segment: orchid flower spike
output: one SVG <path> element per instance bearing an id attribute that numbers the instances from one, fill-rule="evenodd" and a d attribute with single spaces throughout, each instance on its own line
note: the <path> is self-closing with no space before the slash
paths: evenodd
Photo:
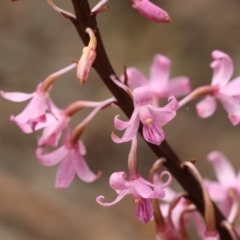
<path id="1" fill-rule="evenodd" d="M 79 139 L 83 131 L 90 122 L 101 109 L 109 105 L 116 100 L 112 98 L 105 101 L 100 104 L 73 130 L 71 137 L 68 130 L 66 132 L 63 146 L 54 151 L 49 153 L 44 153 L 44 148 L 38 148 L 36 151 L 36 156 L 38 160 L 42 165 L 47 166 L 52 166 L 60 163 L 57 173 L 56 182 L 55 184 L 56 188 L 65 188 L 69 186 L 76 174 L 82 181 L 89 182 L 97 180 L 101 175 L 100 170 L 96 175 L 91 171 L 87 165 L 83 157 L 86 152 L 85 148 L 83 144 Z"/>
<path id="2" fill-rule="evenodd" d="M 124 134 L 122 138 L 117 137 L 113 132 L 112 135 L 112 140 L 117 143 L 127 142 L 133 139 L 136 135 L 141 121 L 143 125 L 143 135 L 145 140 L 156 145 L 160 145 L 164 139 L 165 135 L 161 127 L 165 125 L 170 121 L 176 116 L 176 111 L 178 108 L 178 103 L 174 96 L 169 97 L 170 102 L 164 107 L 160 108 L 154 107 L 152 104 L 152 97 L 149 88 L 144 86 L 134 89 L 133 94 L 134 110 L 132 115 L 129 121 L 123 121 L 118 119 L 118 116 L 115 117 L 114 122 L 114 126 L 119 130 L 126 129 Z"/>
<path id="3" fill-rule="evenodd" d="M 211 86 L 217 88 L 212 94 L 207 96 L 195 106 L 199 117 L 204 118 L 210 117 L 214 113 L 216 109 L 216 99 L 220 100 L 225 110 L 227 111 L 229 119 L 233 125 L 239 124 L 240 120 L 240 102 L 239 104 L 240 96 L 240 77 L 238 77 L 233 80 L 229 82 L 230 79 L 233 73 L 233 64 L 231 58 L 226 54 L 218 50 L 212 51 L 212 57 L 214 60 L 210 65 L 213 70 L 213 76 Z"/>
<path id="4" fill-rule="evenodd" d="M 88 33 L 90 40 L 88 46 L 85 47 L 84 46 L 82 55 L 78 63 L 77 70 L 77 77 L 81 85 L 82 84 L 87 80 L 90 70 L 94 61 L 96 57 L 96 54 L 97 40 L 93 31 L 91 28 L 86 28 L 86 33 Z"/>
<path id="5" fill-rule="evenodd" d="M 52 110 L 53 104 L 49 96 L 49 92 L 54 81 L 60 76 L 67 72 L 76 67 L 76 64 L 74 63 L 65 68 L 62 69 L 52 74 L 46 78 L 43 82 L 39 84 L 35 92 L 29 94 L 25 93 L 15 92 L 8 92 L 0 91 L 2 97 L 11 101 L 18 102 L 22 102 L 31 99 L 31 100 L 23 111 L 23 112 L 16 116 L 11 116 L 9 120 L 16 122 L 16 123 L 22 131 L 26 133 L 30 133 L 43 127 L 47 125 L 48 121 L 46 114 L 46 110 L 47 111 L 52 114 Z"/>
<path id="6" fill-rule="evenodd" d="M 132 194 L 133 200 L 137 204 L 136 209 L 136 215 L 137 219 L 143 223 L 147 223 L 151 219 L 153 215 L 153 209 L 150 199 L 162 199 L 165 195 L 164 188 L 170 185 L 172 178 L 169 172 L 163 171 L 160 176 L 161 178 L 165 175 L 168 175 L 168 180 L 160 186 L 160 185 L 157 186 L 149 182 L 142 178 L 142 176 L 138 173 L 137 168 L 137 164 L 136 147 L 137 149 L 136 136 L 132 142 L 131 150 L 130 151 L 128 161 L 129 171 L 130 177 L 129 175 L 129 180 L 126 180 L 126 173 L 122 172 L 117 172 L 113 173 L 110 177 L 109 183 L 112 189 L 115 190 L 118 196 L 113 202 L 109 203 L 103 203 L 104 196 L 99 196 L 95 199 L 99 204 L 106 207 L 111 206 L 119 202 L 125 195 Z"/>
<path id="7" fill-rule="evenodd" d="M 158 101 L 164 98 L 168 98 L 171 96 L 179 97 L 185 95 L 189 93 L 191 89 L 189 78 L 184 76 L 177 77 L 170 80 L 169 79 L 171 63 L 170 59 L 160 54 L 156 54 L 153 59 L 153 61 L 150 70 L 150 77 L 148 82 L 147 78 L 135 67 L 130 67 L 126 69 L 127 83 L 130 88 L 134 89 L 141 86 L 148 86 L 154 98 Z M 121 76 L 121 80 L 124 81 L 124 76 Z"/>
<path id="8" fill-rule="evenodd" d="M 132 7 L 136 9 L 140 14 L 146 18 L 155 22 L 162 23 L 170 23 L 171 21 L 171 20 L 167 12 L 162 9 L 154 4 L 148 0 L 131 0 L 132 4 Z"/>
<path id="9" fill-rule="evenodd" d="M 212 163 L 218 182 L 208 180 L 204 180 L 208 189 L 210 196 L 214 201 L 220 202 L 220 209 L 231 224 L 235 222 L 240 212 L 239 206 L 240 194 L 240 172 L 236 174 L 233 167 L 230 162 L 225 155 L 218 151 L 214 151 L 207 155 L 208 161 Z"/>

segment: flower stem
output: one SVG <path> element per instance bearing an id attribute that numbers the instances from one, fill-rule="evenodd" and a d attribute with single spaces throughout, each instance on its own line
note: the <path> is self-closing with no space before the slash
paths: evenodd
<path id="1" fill-rule="evenodd" d="M 204 96 L 210 94 L 210 95 L 215 93 L 218 88 L 215 86 L 208 85 L 206 86 L 202 86 L 194 90 L 188 95 L 181 100 L 179 102 L 179 108 L 183 107 L 186 104 L 192 100 L 198 97 Z"/>

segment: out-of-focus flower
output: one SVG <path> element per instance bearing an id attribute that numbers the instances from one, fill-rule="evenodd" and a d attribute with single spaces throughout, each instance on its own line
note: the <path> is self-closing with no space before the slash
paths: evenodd
<path id="1" fill-rule="evenodd" d="M 231 58 L 226 54 L 218 50 L 212 51 L 212 56 L 214 60 L 210 65 L 213 70 L 213 76 L 211 86 L 215 87 L 215 91 L 212 92 L 212 94 L 208 95 L 201 101 L 196 105 L 196 109 L 199 116 L 203 118 L 209 117 L 215 112 L 216 108 L 216 99 L 220 100 L 223 106 L 227 112 L 229 119 L 233 125 L 239 124 L 240 120 L 240 77 L 238 77 L 233 80 L 229 82 L 230 79 L 233 73 L 233 64 Z"/>
<path id="2" fill-rule="evenodd" d="M 240 172 L 236 174 L 233 167 L 225 155 L 218 151 L 212 151 L 207 157 L 208 161 L 212 163 L 218 182 L 215 181 L 205 180 L 210 196 L 214 201 L 219 202 L 220 209 L 227 218 L 231 217 L 230 222 L 235 220 L 233 219 L 239 214 L 239 209 L 233 207 L 235 202 L 238 204 L 240 197 Z"/>
<path id="3" fill-rule="evenodd" d="M 152 104 L 152 97 L 149 88 L 144 86 L 134 89 L 133 94 L 134 110 L 130 120 L 125 122 L 118 119 L 118 116 L 115 117 L 114 122 L 114 126 L 119 130 L 126 129 L 124 134 L 122 138 L 117 137 L 113 132 L 112 135 L 112 140 L 117 143 L 127 142 L 133 139 L 137 132 L 141 121 L 143 125 L 143 135 L 146 141 L 150 142 L 154 144 L 159 145 L 164 139 L 165 135 L 161 127 L 165 125 L 174 118 L 176 114 L 176 110 L 178 109 L 178 103 L 174 96 L 169 97 L 170 102 L 166 106 L 161 108 L 159 107 L 154 107 Z"/>
<path id="4" fill-rule="evenodd" d="M 130 0 L 132 1 L 132 5 L 140 14 L 149 19 L 155 22 L 163 23 L 167 23 L 171 22 L 171 20 L 167 12 L 165 11 L 161 8 L 157 6 L 148 0 Z"/>
<path id="5" fill-rule="evenodd" d="M 150 74 L 149 81 L 138 69 L 134 67 L 130 67 L 126 69 L 127 79 L 127 83 L 129 87 L 134 89 L 141 86 L 148 86 L 154 97 L 159 100 L 164 98 L 168 98 L 171 96 L 179 97 L 185 95 L 189 93 L 191 89 L 189 78 L 182 76 L 174 78 L 169 80 L 171 61 L 166 57 L 160 54 L 155 54 L 150 70 Z M 121 80 L 123 80 L 124 76 L 121 76 Z"/>

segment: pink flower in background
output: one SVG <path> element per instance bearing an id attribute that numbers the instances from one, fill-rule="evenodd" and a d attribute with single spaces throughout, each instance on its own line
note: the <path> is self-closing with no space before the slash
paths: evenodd
<path id="1" fill-rule="evenodd" d="M 149 19 L 156 22 L 163 23 L 167 23 L 171 22 L 171 20 L 169 16 L 166 11 L 165 11 L 148 0 L 131 0 L 133 8 L 135 8 L 140 14 Z"/>
<path id="2" fill-rule="evenodd" d="M 236 174 L 233 167 L 225 155 L 218 151 L 212 151 L 207 157 L 208 161 L 212 163 L 218 182 L 207 180 L 205 180 L 210 196 L 214 201 L 220 202 L 220 208 L 227 218 L 229 214 L 233 203 L 233 199 L 230 198 L 230 194 L 233 190 L 235 192 L 233 192 L 238 199 L 239 201 L 240 193 L 240 172 Z"/>
<path id="3" fill-rule="evenodd" d="M 148 86 L 152 92 L 153 96 L 159 99 L 167 98 L 171 96 L 179 97 L 188 94 L 191 90 L 190 82 L 188 78 L 184 76 L 174 78 L 169 80 L 171 61 L 166 57 L 160 54 L 156 54 L 153 60 L 150 70 L 150 77 L 149 81 L 138 69 L 133 67 L 127 68 L 126 72 L 127 74 L 129 87 L 134 89 L 141 86 Z M 124 76 L 121 76 L 122 81 Z"/>
<path id="4" fill-rule="evenodd" d="M 47 166 L 52 166 L 58 164 L 60 161 L 60 165 L 57 172 L 55 187 L 60 189 L 63 188 L 67 188 L 70 184 L 75 176 L 77 175 L 82 181 L 87 182 L 91 182 L 97 180 L 101 175 L 100 170 L 96 175 L 90 170 L 85 161 L 83 157 L 86 153 L 85 147 L 81 141 L 78 141 L 75 145 L 71 145 L 66 142 L 63 146 L 52 152 L 48 153 L 43 153 L 43 148 L 38 148 L 36 151 L 36 156 L 38 160 L 42 165 Z"/>
<path id="5" fill-rule="evenodd" d="M 130 120 L 125 122 L 118 119 L 118 116 L 115 117 L 114 122 L 114 126 L 119 130 L 126 129 L 124 134 L 122 138 L 117 137 L 113 132 L 112 136 L 112 140 L 117 143 L 127 142 L 133 139 L 137 132 L 141 121 L 143 125 L 143 135 L 146 141 L 150 142 L 154 144 L 159 145 L 164 139 L 165 135 L 161 127 L 165 125 L 174 118 L 176 114 L 176 110 L 178 109 L 178 103 L 176 99 L 172 96 L 169 98 L 170 102 L 164 107 L 160 108 L 152 106 L 152 97 L 148 87 L 145 86 L 137 88 L 133 91 L 134 110 Z"/>
<path id="6" fill-rule="evenodd" d="M 229 82 L 230 79 L 233 73 L 233 64 L 231 58 L 226 54 L 220 51 L 216 50 L 212 52 L 212 56 L 214 60 L 210 65 L 213 70 L 213 76 L 212 80 L 211 85 L 216 87 L 216 91 L 211 95 L 206 96 L 205 98 L 196 105 L 196 109 L 199 116 L 203 118 L 209 117 L 215 112 L 216 108 L 216 99 L 220 100 L 223 106 L 227 112 L 229 119 L 233 125 L 237 125 L 240 121 L 240 77 L 238 77 L 233 80 Z"/>
<path id="7" fill-rule="evenodd" d="M 133 197 L 133 201 L 137 203 L 136 210 L 136 215 L 137 219 L 143 223 L 147 223 L 151 219 L 153 215 L 153 208 L 150 199 L 162 199 L 165 195 L 164 188 L 170 185 L 172 179 L 170 173 L 164 171 L 160 176 L 168 175 L 168 181 L 160 186 L 154 185 L 144 179 L 138 174 L 135 178 L 131 177 L 127 182 L 126 178 L 126 174 L 123 172 L 119 172 L 113 173 L 110 177 L 109 183 L 112 189 L 113 189 L 117 192 L 118 196 L 113 202 L 109 203 L 103 203 L 102 200 L 105 196 L 100 196 L 96 199 L 99 204 L 106 207 L 111 206 L 119 202 L 124 196 L 131 193 Z"/>

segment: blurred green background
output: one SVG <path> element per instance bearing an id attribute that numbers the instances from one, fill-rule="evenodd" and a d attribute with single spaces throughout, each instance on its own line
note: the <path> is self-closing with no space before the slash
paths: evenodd
<path id="1" fill-rule="evenodd" d="M 90 125 L 82 136 L 87 148 L 86 160 L 94 171 L 102 170 L 104 176 L 95 183 L 86 184 L 76 178 L 67 190 L 54 190 L 54 183 L 57 166 L 48 168 L 42 166 L 36 161 L 34 152 L 40 133 L 25 135 L 8 119 L 11 114 L 16 115 L 24 109 L 25 103 L 15 103 L 0 99 L 1 118 L 0 125 L 0 240 L 67 240 L 91 239 L 110 240 L 154 239 L 154 223 L 143 225 L 135 219 L 135 207 L 130 196 L 126 197 L 118 204 L 105 209 L 94 201 L 98 195 L 106 195 L 105 201 L 112 201 L 117 194 L 108 186 L 108 178 L 113 171 L 127 171 L 127 156 L 130 147 L 129 143 L 118 145 L 111 142 L 110 135 L 113 128 L 113 117 L 119 113 L 124 120 L 123 114 L 117 109 L 109 109 L 102 111 Z M 185 75 L 190 77 L 193 88 L 210 83 L 212 75 L 209 65 L 211 61 L 211 52 L 216 49 L 222 50 L 232 57 L 235 67 L 234 76 L 240 76 L 240 0 L 200 0 L 157 0 L 153 2 L 166 10 L 174 22 L 170 24 L 159 24 L 146 20 L 131 7 L 130 1 L 109 0 L 110 10 L 98 16 L 99 27 L 111 62 L 117 73 L 121 74 L 124 65 L 137 67 L 148 76 L 153 56 L 157 53 L 162 53 L 172 60 L 171 77 Z M 68 65 L 71 58 L 80 58 L 83 46 L 71 22 L 55 12 L 42 0 L 22 0 L 18 2 L 0 1 L 0 89 L 6 91 L 33 92 L 37 84 L 50 74 Z M 238 171 L 239 167 L 240 140 L 240 129 L 231 125 L 223 108 L 219 105 L 216 113 L 208 119 L 199 119 L 195 111 L 195 101 L 179 111 L 176 118 L 165 127 L 166 139 L 182 160 L 197 158 L 197 166 L 205 178 L 215 179 L 210 165 L 206 160 L 206 155 L 213 150 L 219 150 L 226 154 Z M 102 100 L 111 96 L 93 70 L 88 81 L 82 86 L 78 85 L 74 70 L 58 79 L 50 95 L 61 109 L 77 99 L 94 100 Z M 149 169 L 156 159 L 144 143 L 140 140 L 138 149 L 140 173 L 147 178 Z M 56 5 L 73 12 L 70 0 L 55 0 Z M 89 112 L 85 110 L 74 118 L 73 125 L 77 123 Z M 175 182 L 172 188 L 182 190 Z M 90 0 L 91 7 L 98 2 Z"/>

